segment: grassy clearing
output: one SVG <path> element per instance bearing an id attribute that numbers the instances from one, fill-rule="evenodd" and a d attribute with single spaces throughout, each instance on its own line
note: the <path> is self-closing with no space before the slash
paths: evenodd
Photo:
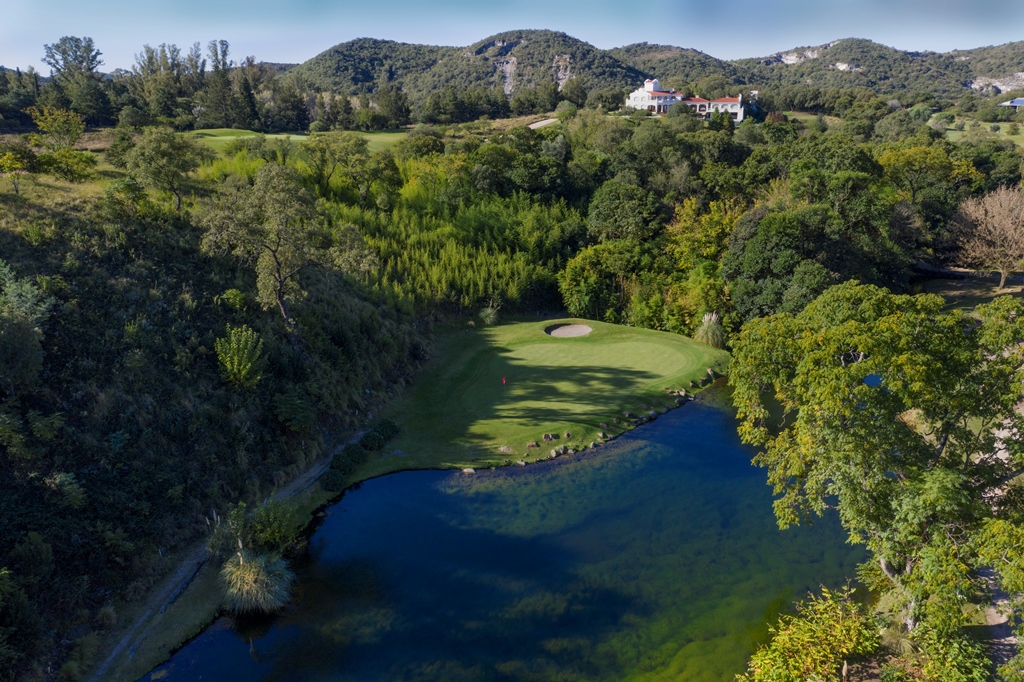
<path id="1" fill-rule="evenodd" d="M 787 117 L 787 119 L 799 121 L 806 125 L 816 120 L 817 114 L 809 112 L 793 111 L 782 111 L 783 115 Z M 842 122 L 842 119 L 834 116 L 825 116 L 824 119 L 827 125 L 831 126 Z"/>
<path id="2" fill-rule="evenodd" d="M 367 464 L 358 472 L 362 478 L 404 469 L 486 467 L 545 458 L 556 444 L 578 449 L 597 439 L 600 431 L 616 434 L 626 430 L 625 409 L 639 414 L 672 405 L 665 388 L 689 388 L 689 382 L 706 376 L 708 367 L 724 372 L 729 360 L 728 354 L 674 334 L 588 321 L 593 330 L 587 337 L 553 338 L 543 331 L 553 324 L 579 322 L 574 320 L 516 322 L 480 330 L 453 330 L 439 337 L 436 355 L 407 394 L 392 404 L 383 416 L 394 419 L 403 432 L 387 446 L 386 455 Z M 556 433 L 561 436 L 553 445 L 542 442 L 543 433 Z M 542 447 L 527 448 L 529 441 L 538 441 Z"/>
<path id="3" fill-rule="evenodd" d="M 225 128 L 220 129 L 207 129 L 197 130 L 187 134 L 201 141 L 212 149 L 219 152 L 232 141 L 238 138 L 259 135 L 253 131 Z M 357 132 L 356 134 L 367 139 L 370 153 L 392 146 L 405 137 L 408 133 L 404 131 L 386 131 L 382 132 Z M 303 134 L 282 133 L 284 134 L 267 134 L 266 137 L 271 140 L 280 139 L 287 139 L 297 143 L 309 137 Z"/>
<path id="4" fill-rule="evenodd" d="M 1010 295 L 1017 297 L 1024 296 L 1024 285 L 1017 283 L 1009 283 L 1005 289 L 999 290 L 998 285 L 999 279 L 997 275 L 986 276 L 978 275 L 969 278 L 959 279 L 933 279 L 922 282 L 913 289 L 912 293 L 933 293 L 942 296 L 946 301 L 945 310 L 959 309 L 968 313 L 973 312 L 978 305 L 989 302 L 997 296 Z"/>
<path id="5" fill-rule="evenodd" d="M 979 122 L 980 126 L 973 128 L 969 127 L 976 121 L 969 118 L 958 117 L 955 121 L 965 123 L 964 131 L 957 130 L 952 126 L 947 126 L 945 133 L 948 140 L 955 143 L 960 141 L 969 136 L 978 136 L 993 137 L 997 139 L 1006 139 L 1012 141 L 1018 146 L 1024 147 L 1024 124 L 1017 124 L 1023 130 L 1016 135 L 1008 135 L 1007 131 L 1011 122 L 999 122 L 1000 130 L 993 133 L 990 129 L 991 123 Z"/>

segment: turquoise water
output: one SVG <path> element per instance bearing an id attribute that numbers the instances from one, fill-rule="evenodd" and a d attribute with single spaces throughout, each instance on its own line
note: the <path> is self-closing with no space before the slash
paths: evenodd
<path id="1" fill-rule="evenodd" d="M 301 562 L 294 604 L 276 618 L 239 621 L 223 617 L 144 680 L 662 680 L 725 681 L 741 670 L 755 642 L 764 640 L 766 618 L 821 584 L 837 585 L 853 574 L 863 552 L 847 545 L 835 518 L 796 530 L 777 530 L 763 471 L 748 464 L 753 452 L 738 442 L 732 415 L 717 407 L 692 403 L 593 452 L 526 467 L 476 473 L 404 472 L 367 482 L 332 506 L 310 542 L 310 554 Z"/>

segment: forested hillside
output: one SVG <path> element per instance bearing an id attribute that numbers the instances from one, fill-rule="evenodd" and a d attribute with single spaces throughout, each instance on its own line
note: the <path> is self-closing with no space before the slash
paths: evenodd
<path id="1" fill-rule="evenodd" d="M 678 79 L 684 82 L 691 82 L 704 78 L 715 76 L 724 77 L 731 82 L 740 76 L 741 71 L 731 62 L 720 60 L 697 50 L 673 46 L 642 43 L 638 43 L 608 50 L 610 54 L 626 64 L 630 64 L 642 72 L 663 80 L 670 79 Z"/>
<path id="2" fill-rule="evenodd" d="M 459 48 L 419 45 L 367 38 L 361 38 L 337 45 L 293 68 L 295 73 L 305 78 L 316 88 L 343 94 L 356 94 L 371 93 L 379 82 L 394 82 L 408 89 L 418 76 L 432 69 L 443 59 L 459 53 Z"/>
<path id="3" fill-rule="evenodd" d="M 296 72 L 308 77 L 316 87 L 352 94 L 366 91 L 380 81 L 397 83 L 415 100 L 423 100 L 431 93 L 451 85 L 463 90 L 472 87 L 496 88 L 510 94 L 549 82 L 563 83 L 571 77 L 586 78 L 592 87 L 622 86 L 643 81 L 644 75 L 634 67 L 622 63 L 611 54 L 563 33 L 540 30 L 502 32 L 464 48 L 439 48 L 363 39 L 340 44 L 297 67 Z"/>
<path id="4" fill-rule="evenodd" d="M 867 87 L 881 93 L 918 92 L 925 91 L 953 96 L 968 91 L 978 78 L 1006 78 L 1024 70 L 1024 54 L 1019 43 L 945 53 L 902 51 L 866 40 L 850 38 L 836 41 L 823 46 L 799 48 L 760 59 L 744 59 L 733 63 L 747 83 L 786 85 L 802 84 L 823 87 Z"/>
<path id="5" fill-rule="evenodd" d="M 604 51 L 563 33 L 532 30 L 501 33 L 464 48 L 444 48 L 362 39 L 338 45 L 296 68 L 296 72 L 308 77 L 315 87 L 350 94 L 370 91 L 374 82 L 396 82 L 417 102 L 444 86 L 499 88 L 510 94 L 551 81 L 562 85 L 569 76 L 585 80 L 591 88 L 636 88 L 647 78 L 673 79 L 681 85 L 712 77 L 721 77 L 727 85 L 754 88 L 789 85 L 847 89 L 867 86 L 878 93 L 925 92 L 952 96 L 990 85 L 989 80 L 1010 79 L 1024 69 L 1024 51 L 1019 43 L 942 53 L 904 51 L 861 39 L 844 39 L 820 46 L 799 48 L 769 56 L 725 61 L 689 48 L 641 43 Z"/>

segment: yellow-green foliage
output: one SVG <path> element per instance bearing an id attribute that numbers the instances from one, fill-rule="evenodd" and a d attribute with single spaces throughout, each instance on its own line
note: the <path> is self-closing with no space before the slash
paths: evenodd
<path id="1" fill-rule="evenodd" d="M 666 228 L 669 238 L 668 249 L 682 269 L 689 269 L 701 261 L 716 261 L 725 249 L 726 242 L 738 219 L 744 212 L 744 208 L 736 202 L 712 201 L 706 213 L 701 213 L 699 200 L 692 198 L 687 198 L 682 205 L 676 207 L 673 222 Z"/>
<path id="2" fill-rule="evenodd" d="M 203 166 L 198 170 L 197 174 L 201 179 L 222 182 L 233 175 L 245 177 L 251 179 L 266 162 L 263 158 L 250 156 L 247 150 L 243 150 L 232 156 L 216 158 L 211 164 Z"/>
<path id="3" fill-rule="evenodd" d="M 262 357 L 263 341 L 256 332 L 247 326 L 234 327 L 227 325 L 227 336 L 216 340 L 215 348 L 224 378 L 228 381 L 239 386 L 248 387 L 253 386 L 261 380 L 263 359 Z"/>
<path id="4" fill-rule="evenodd" d="M 798 605 L 798 615 L 783 615 L 776 626 L 770 629 L 773 635 L 772 642 L 756 652 L 749 663 L 747 673 L 736 678 L 743 682 L 805 682 L 809 680 L 838 681 L 843 663 L 849 657 L 873 654 L 879 644 L 879 634 L 871 618 L 865 613 L 864 608 L 851 599 L 854 590 L 847 588 L 833 592 L 823 586 L 821 596 L 811 595 L 807 601 Z"/>

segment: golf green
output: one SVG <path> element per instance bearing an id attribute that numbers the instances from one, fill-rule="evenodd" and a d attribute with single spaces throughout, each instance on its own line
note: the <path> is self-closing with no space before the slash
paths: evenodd
<path id="1" fill-rule="evenodd" d="M 631 427 L 626 410 L 641 415 L 675 406 L 667 389 L 690 389 L 690 382 L 706 378 L 709 367 L 724 373 L 729 359 L 728 354 L 674 334 L 614 325 L 595 321 L 547 320 L 504 324 L 487 328 L 452 331 L 438 337 L 435 355 L 408 394 L 393 403 L 383 416 L 393 419 L 403 430 L 388 446 L 383 457 L 368 464 L 362 474 L 374 475 L 409 468 L 490 466 L 548 458 L 551 448 L 564 445 L 577 450 L 599 441 L 602 430 L 612 436 Z M 585 324 L 593 330 L 584 336 L 558 338 L 545 331 L 559 324 Z M 542 437 L 549 432 L 559 437 L 549 444 Z M 540 447 L 527 447 L 535 441 Z"/>

